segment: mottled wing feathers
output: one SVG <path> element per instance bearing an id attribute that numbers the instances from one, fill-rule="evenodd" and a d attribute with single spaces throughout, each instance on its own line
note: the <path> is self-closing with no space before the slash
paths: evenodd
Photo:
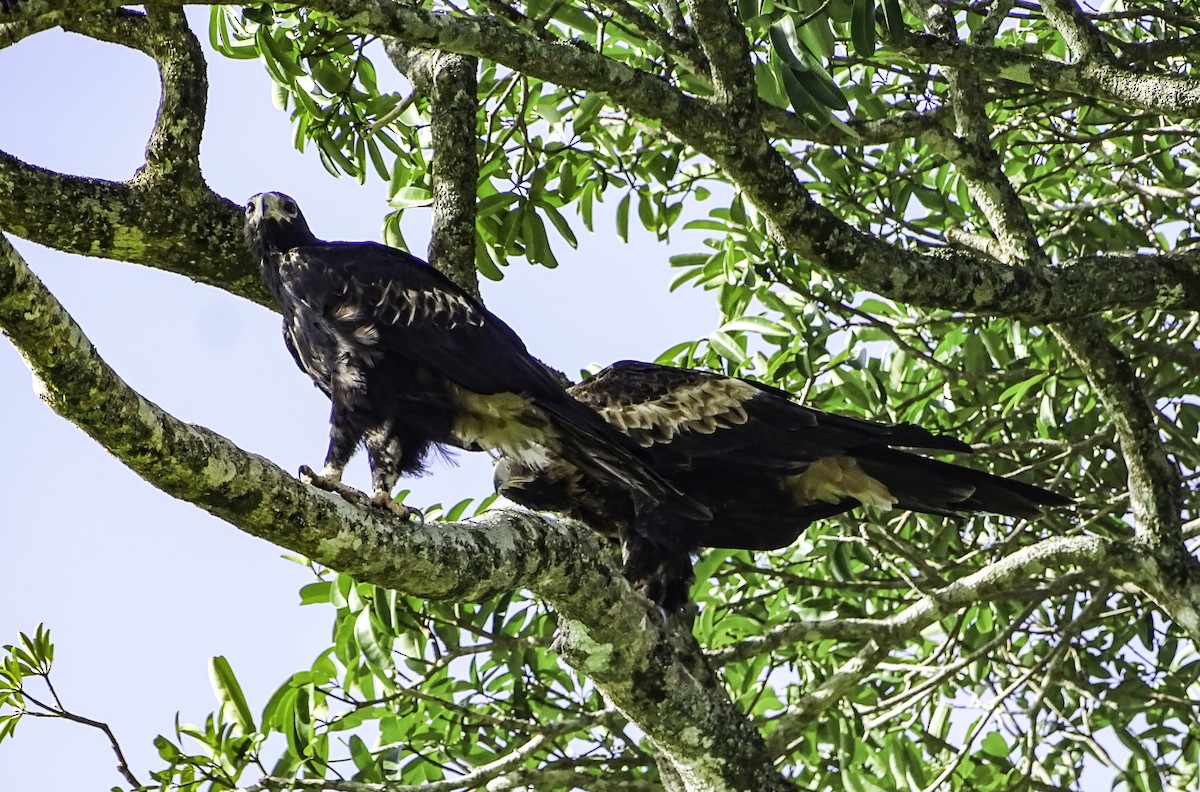
<path id="1" fill-rule="evenodd" d="M 677 470 L 704 469 L 737 472 L 762 471 L 799 472 L 817 459 L 843 454 L 864 445 L 877 444 L 964 451 L 970 448 L 954 438 L 936 435 L 913 425 L 888 425 L 823 413 L 800 405 L 780 390 L 749 381 L 704 372 L 622 360 L 570 390 L 574 396 L 599 411 L 604 418 L 638 442 L 658 465 Z"/>

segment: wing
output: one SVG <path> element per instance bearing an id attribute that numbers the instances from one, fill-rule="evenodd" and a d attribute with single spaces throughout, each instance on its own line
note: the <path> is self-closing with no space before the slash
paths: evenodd
<path id="1" fill-rule="evenodd" d="M 481 397 L 511 393 L 550 414 L 557 440 L 576 464 L 666 500 L 692 516 L 707 516 L 707 510 L 683 496 L 638 458 L 638 448 L 590 409 L 569 396 L 556 377 L 530 354 L 516 332 L 431 266 L 402 251 L 374 243 L 333 243 L 297 248 L 284 255 L 280 270 L 283 286 L 298 303 L 319 314 L 341 344 L 347 345 L 365 360 L 409 361 L 415 364 L 409 376 L 422 376 L 424 371 Z M 511 409 L 514 399 L 485 404 L 469 395 L 464 398 L 484 412 Z"/>
<path id="2" fill-rule="evenodd" d="M 889 425 L 828 414 L 799 405 L 783 391 L 760 384 L 710 373 L 623 360 L 570 390 L 574 396 L 599 411 L 604 418 L 637 441 L 663 470 L 676 471 L 703 469 L 744 473 L 801 471 L 818 459 L 841 455 L 866 446 L 933 448 L 969 452 L 965 443 L 907 424 Z"/>
<path id="3" fill-rule="evenodd" d="M 286 254 L 280 269 L 286 287 L 298 302 L 319 314 L 337 336 L 369 356 L 374 354 L 407 358 L 470 391 L 484 395 L 505 392 L 532 394 L 562 390 L 550 373 L 533 358 L 513 330 L 431 266 L 402 251 L 374 243 L 336 243 L 298 248 Z"/>
<path id="4" fill-rule="evenodd" d="M 303 306 L 286 312 L 283 321 L 283 334 L 286 347 L 300 369 L 308 374 L 318 388 L 328 396 L 332 394 L 331 380 L 336 358 L 337 343 L 333 335 L 316 321 L 309 310 Z"/>

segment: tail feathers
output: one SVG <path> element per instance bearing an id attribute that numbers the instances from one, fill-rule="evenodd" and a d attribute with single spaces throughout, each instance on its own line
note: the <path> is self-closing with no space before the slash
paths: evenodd
<path id="1" fill-rule="evenodd" d="M 856 451 L 854 455 L 864 471 L 884 485 L 898 499 L 895 508 L 940 515 L 983 512 L 1022 518 L 1040 517 L 1046 507 L 1062 507 L 1072 505 L 1072 499 L 1032 485 L 940 461 L 889 449 L 876 448 Z"/>
<path id="2" fill-rule="evenodd" d="M 634 490 L 663 503 L 679 514 L 695 520 L 710 520 L 712 515 L 708 508 L 696 500 L 682 493 L 640 459 L 627 446 L 633 442 L 607 424 L 599 415 L 581 403 L 572 405 L 590 414 L 595 420 L 580 420 L 576 410 L 569 411 L 543 403 L 543 407 L 558 419 L 555 424 L 559 431 L 565 457 L 582 470 L 604 481 L 613 482 L 622 487 Z"/>

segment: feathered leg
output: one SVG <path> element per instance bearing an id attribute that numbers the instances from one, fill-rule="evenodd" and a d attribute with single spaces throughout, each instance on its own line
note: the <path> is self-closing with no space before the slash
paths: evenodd
<path id="1" fill-rule="evenodd" d="M 336 493 L 352 504 L 361 505 L 367 497 L 363 493 L 342 483 L 341 479 L 345 468 L 355 451 L 363 433 L 350 416 L 351 411 L 335 400 L 331 409 L 330 424 L 330 440 L 324 464 L 320 472 L 315 474 L 307 465 L 301 467 L 299 473 L 302 481 L 320 489 Z"/>
<path id="2" fill-rule="evenodd" d="M 414 513 L 422 523 L 423 517 L 420 511 L 403 505 L 392 498 L 391 492 L 400 476 L 403 448 L 400 439 L 394 435 L 391 423 L 366 431 L 364 439 L 372 477 L 371 503 L 378 507 L 386 509 L 401 519 L 408 520 Z"/>

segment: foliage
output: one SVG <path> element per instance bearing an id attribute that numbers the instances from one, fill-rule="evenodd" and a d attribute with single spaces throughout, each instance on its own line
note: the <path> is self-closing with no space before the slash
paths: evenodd
<path id="1" fill-rule="evenodd" d="M 665 243 L 683 226 L 710 234 L 703 250 L 673 254 L 676 282 L 712 291 L 723 321 L 710 335 L 665 351 L 659 360 L 763 379 L 821 409 L 937 428 L 988 449 L 972 464 L 1077 495 L 1078 510 L 1027 524 L 862 514 L 814 525 L 791 549 L 771 553 L 710 551 L 697 566 L 695 634 L 737 704 L 765 734 L 785 774 L 804 789 L 1065 789 L 1099 777 L 1119 789 L 1185 789 L 1200 783 L 1196 647 L 1146 599 L 1103 568 L 1068 568 L 1013 582 L 908 634 L 901 620 L 908 610 L 1044 538 L 1084 534 L 1122 540 L 1133 534 L 1125 461 L 1116 451 L 1115 423 L 1082 370 L 1044 323 L 912 306 L 866 291 L 782 245 L 779 232 L 727 171 L 605 92 L 565 87 L 487 60 L 480 64 L 478 269 L 493 279 L 515 258 L 552 268 L 583 229 L 598 230 L 598 202 L 613 202 L 616 237 L 628 240 L 632 218 Z M 983 75 L 979 118 L 953 103 L 952 78 L 923 55 L 916 32 L 935 28 L 933 8 L 949 9 L 962 41 L 1058 63 L 1070 57 L 1064 29 L 1028 3 L 925 4 L 866 0 L 738 1 L 774 146 L 819 204 L 853 227 L 904 249 L 955 248 L 990 261 L 1002 236 L 984 187 L 1008 183 L 1048 263 L 1062 265 L 1106 253 L 1186 252 L 1197 241 L 1195 121 L 1120 103 L 1105 94 Z M 166 767 L 153 776 L 163 787 L 233 789 L 255 775 L 419 784 L 490 769 L 471 781 L 551 788 L 638 788 L 661 780 L 650 742 L 552 651 L 557 618 L 522 592 L 478 604 L 425 602 L 318 568 L 301 601 L 334 609 L 333 643 L 311 666 L 290 676 L 255 718 L 227 662 L 215 657 L 211 670 L 220 705 L 203 726 L 182 726 L 157 742 Z M 312 144 L 330 172 L 363 180 L 373 171 L 390 185 L 385 238 L 400 245 L 403 213 L 432 203 L 427 98 L 379 91 L 372 38 L 309 6 L 212 9 L 212 44 L 229 57 L 259 58 L 277 84 L 276 103 L 296 121 L 296 146 Z M 491 15 L 534 39 L 571 43 L 704 98 L 715 91 L 699 43 L 675 24 L 676 3 L 472 0 L 424 5 L 458 19 Z M 1191 517 L 1200 455 L 1195 316 L 1150 309 L 1105 315 L 1105 333 L 1131 360 L 1165 446 L 1182 471 Z M 1108 48 L 1135 64 L 1156 45 L 1153 63 L 1193 77 L 1194 55 L 1180 44 L 1200 30 L 1200 6 L 1178 2 L 1166 13 L 1109 2 L 1085 18 Z M 24 637 L 3 670 L 1 740 L 21 716 L 24 679 L 45 674 L 31 640 Z M 812 703 L 841 673 L 854 677 L 826 709 Z M 885 131 L 903 118 L 914 119 L 909 133 Z"/>
<path id="2" fill-rule="evenodd" d="M 766 220 L 708 160 L 599 94 L 569 90 L 484 62 L 481 73 L 479 267 L 490 278 L 515 256 L 554 267 L 554 247 L 577 244 L 566 209 L 593 230 L 595 201 L 616 200 L 616 236 L 627 239 L 631 215 L 665 242 L 680 224 L 712 233 L 705 251 L 674 255 L 678 286 L 693 284 L 714 291 L 725 321 L 709 337 L 665 351 L 660 361 L 758 377 L 799 394 L 821 409 L 936 427 L 986 448 L 990 468 L 1081 495 L 1078 522 L 1057 516 L 1023 527 L 988 519 L 941 521 L 902 515 L 888 519 L 827 521 L 811 528 L 792 550 L 768 554 L 711 552 L 698 568 L 696 636 L 711 651 L 727 649 L 793 618 L 854 619 L 897 613 L 919 592 L 971 574 L 1004 554 L 1039 538 L 1084 530 L 1116 537 L 1128 535 L 1125 468 L 1113 451 L 1114 432 L 1082 374 L 1043 327 L 1017 320 L 917 309 L 864 292 L 777 245 Z M 832 711 L 793 734 L 784 764 L 803 787 L 1008 789 L 1030 783 L 1067 784 L 1087 768 L 1132 789 L 1195 784 L 1195 649 L 1102 574 L 1068 574 L 951 615 L 930 627 Z M 1196 238 L 1193 125 L 1099 100 L 999 82 L 987 99 L 991 141 L 1048 255 L 1060 259 L 1116 250 L 1176 250 Z M 810 130 L 839 129 L 859 137 L 851 125 L 945 106 L 946 77 L 890 43 L 921 23 L 893 2 L 802 2 L 795 6 L 749 0 L 737 5 L 753 44 L 758 93 L 773 106 L 797 110 Z M 901 245 L 945 244 L 992 233 L 961 167 L 946 157 L 944 132 L 871 144 L 822 145 L 782 135 L 777 145 L 817 199 L 844 221 Z M 412 109 L 369 137 L 355 113 L 383 96 L 343 102 L 322 92 L 322 80 L 282 79 L 298 129 L 343 153 L 334 169 L 361 178 L 368 164 L 360 146 L 396 136 L 395 159 L 375 164 L 392 185 L 394 218 L 427 192 L 422 116 Z M 1114 318 L 1112 336 L 1141 360 L 1142 386 L 1161 414 L 1172 452 L 1188 471 L 1200 462 L 1192 375 L 1196 363 L 1192 319 L 1146 311 Z M 687 61 L 633 23 L 651 4 L 528 3 L 510 5 L 554 39 L 573 40 L 702 95 L 710 89 Z M 768 735 L 785 707 L 857 653 L 854 642 L 820 639 L 728 662 L 721 671 L 732 694 Z M 269 15 L 217 8 L 213 26 L 250 53 L 256 50 L 273 75 L 337 32 L 323 15 L 301 8 Z M 1022 47 L 1052 58 L 1066 57 L 1062 34 L 1041 15 L 1013 11 L 995 35 L 997 47 Z M 1161 16 L 1113 14 L 1098 23 L 1113 40 L 1132 44 L 1179 35 Z M 981 27 L 987 6 L 955 15 L 964 39 Z M 362 47 L 347 64 L 370 62 Z M 718 203 L 701 217 L 696 201 Z"/>

